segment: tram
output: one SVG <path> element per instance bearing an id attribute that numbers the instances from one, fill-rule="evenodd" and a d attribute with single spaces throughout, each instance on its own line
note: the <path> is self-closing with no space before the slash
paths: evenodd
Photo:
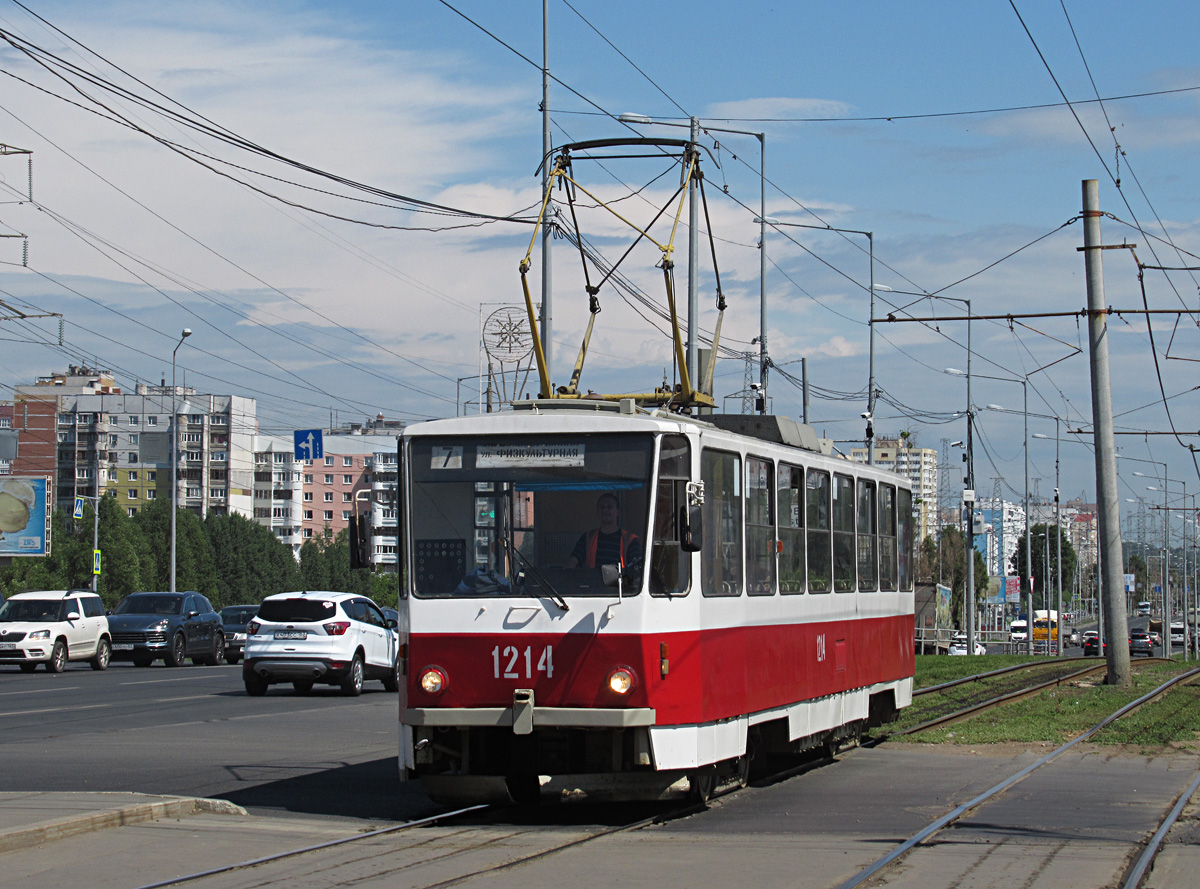
<path id="1" fill-rule="evenodd" d="M 530 251 L 519 266 L 540 381 L 539 397 L 491 414 L 423 422 L 406 428 L 400 440 L 398 491 L 401 659 L 399 759 L 402 777 L 419 779 L 430 797 L 442 803 L 699 799 L 746 781 L 753 757 L 841 746 L 911 703 L 914 665 L 913 500 L 909 482 L 894 473 L 841 458 L 812 428 L 781 417 L 714 413 L 711 362 L 706 385 L 695 385 L 686 362 L 674 299 L 672 239 L 655 240 L 653 222 L 663 217 L 675 237 L 686 191 L 699 178 L 697 145 L 674 139 L 579 142 L 557 149 L 540 219 L 556 186 L 574 201 L 573 155 L 628 157 L 641 150 L 656 163 L 675 152 L 682 164 L 674 224 L 665 208 L 636 228 L 636 238 L 660 248 L 677 382 L 643 394 L 582 395 L 578 384 L 603 285 L 617 268 L 599 264 L 599 283 L 591 283 L 584 237 L 566 233 L 580 248 L 592 314 L 569 384 L 551 386 L 527 279 Z"/>
<path id="2" fill-rule="evenodd" d="M 518 404 L 513 412 L 422 423 L 407 429 L 402 445 L 409 579 L 400 611 L 406 616 L 400 719 L 400 760 L 404 776 L 420 778 L 429 796 L 443 802 L 702 797 L 725 784 L 745 781 L 750 756 L 836 744 L 890 718 L 911 701 L 913 668 L 912 495 L 905 479 L 824 453 L 812 429 L 778 418 L 714 415 L 701 421 L 621 403 L 545 402 Z M 597 529 L 599 501 L 617 501 L 624 550 L 610 562 L 574 564 L 573 552 Z"/>

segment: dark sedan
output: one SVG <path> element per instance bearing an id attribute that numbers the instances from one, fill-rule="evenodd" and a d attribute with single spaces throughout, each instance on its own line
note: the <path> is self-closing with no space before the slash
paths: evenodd
<path id="1" fill-rule="evenodd" d="M 206 598 L 195 592 L 150 592 L 132 594 L 123 599 L 109 615 L 113 660 L 132 660 L 135 666 L 144 667 L 161 658 L 169 666 L 180 666 L 189 656 L 194 663 L 215 665 L 225 663 L 225 637 L 220 618 Z"/>
<path id="2" fill-rule="evenodd" d="M 1131 656 L 1138 655 L 1149 656 L 1153 656 L 1153 645 L 1151 637 L 1148 632 L 1141 630 L 1134 630 L 1130 632 L 1129 643 L 1129 652 Z"/>
<path id="3" fill-rule="evenodd" d="M 1088 656 L 1101 655 L 1107 649 L 1107 643 L 1105 641 L 1102 652 L 1100 640 L 1098 635 L 1086 636 L 1083 646 L 1083 655 Z"/>
<path id="4" fill-rule="evenodd" d="M 225 635 L 225 653 L 226 661 L 231 664 L 237 664 L 243 656 L 246 636 L 246 625 L 256 616 L 259 605 L 233 605 L 224 608 L 219 612 Z"/>

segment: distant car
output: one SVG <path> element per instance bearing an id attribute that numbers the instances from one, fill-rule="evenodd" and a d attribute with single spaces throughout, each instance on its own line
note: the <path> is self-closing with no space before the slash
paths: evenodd
<path id="1" fill-rule="evenodd" d="M 380 679 L 388 691 L 398 692 L 399 680 L 397 621 L 387 618 L 375 603 L 364 597 L 345 593 L 309 590 L 278 594 L 264 599 L 255 618 L 248 624 L 242 677 L 248 695 L 261 697 L 272 683 L 290 682 L 297 693 L 308 694 L 316 683 L 338 685 L 344 695 L 359 696 L 365 679 Z"/>
<path id="2" fill-rule="evenodd" d="M 13 595 L 0 608 L 0 664 L 17 664 L 23 672 L 32 672 L 43 662 L 48 672 L 61 673 L 71 660 L 89 660 L 94 671 L 107 669 L 111 654 L 109 626 L 101 599 L 89 590 L 27 592 Z"/>
<path id="3" fill-rule="evenodd" d="M 1184 626 L 1182 622 L 1172 622 L 1170 625 L 1170 634 L 1171 646 L 1183 646 L 1184 642 Z"/>
<path id="4" fill-rule="evenodd" d="M 204 595 L 194 592 L 147 592 L 132 594 L 124 598 L 109 615 L 114 660 L 130 660 L 138 667 L 148 667 L 155 659 L 163 659 L 167 666 L 177 667 L 190 657 L 195 664 L 223 665 L 225 658 L 225 637 L 220 618 Z"/>
<path id="5" fill-rule="evenodd" d="M 967 635 L 963 633 L 957 633 L 952 637 L 948 651 L 948 655 L 967 655 L 969 652 L 969 647 Z M 986 646 L 976 639 L 974 655 L 983 655 L 987 654 Z"/>
<path id="6" fill-rule="evenodd" d="M 1014 621 L 1010 626 L 1010 641 L 1015 642 L 1026 641 L 1028 638 L 1028 627 L 1026 621 Z"/>
<path id="7" fill-rule="evenodd" d="M 1153 644 L 1149 633 L 1142 630 L 1134 630 L 1130 632 L 1129 641 L 1129 652 L 1131 656 L 1138 655 L 1153 656 Z"/>
<path id="8" fill-rule="evenodd" d="M 1069 644 L 1078 645 L 1082 643 L 1082 638 L 1079 629 L 1072 629 L 1069 636 Z"/>
<path id="9" fill-rule="evenodd" d="M 1098 634 L 1086 637 L 1083 646 L 1083 653 L 1085 656 L 1102 655 L 1101 646 Z M 1106 652 L 1107 643 L 1105 642 L 1103 647 Z"/>
<path id="10" fill-rule="evenodd" d="M 258 611 L 258 605 L 234 605 L 223 608 L 219 613 L 225 636 L 225 658 L 227 663 L 236 664 L 242 659 L 246 635 L 246 626 Z"/>

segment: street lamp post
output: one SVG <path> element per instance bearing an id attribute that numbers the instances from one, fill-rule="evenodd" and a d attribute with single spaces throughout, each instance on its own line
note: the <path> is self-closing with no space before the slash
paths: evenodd
<path id="1" fill-rule="evenodd" d="M 765 235 L 769 219 L 766 214 L 765 132 L 750 131 L 701 125 L 698 118 L 691 117 L 688 124 L 659 120 L 638 113 L 623 113 L 617 118 L 620 122 L 629 124 L 689 127 L 690 141 L 694 146 L 698 141 L 700 130 L 754 136 L 760 142 L 760 214 L 753 220 L 760 224 L 760 336 L 760 393 L 762 400 L 761 414 L 766 412 L 768 367 L 769 363 L 767 339 L 767 305 L 765 279 L 767 263 Z M 689 188 L 689 275 L 688 284 L 687 359 L 689 376 L 694 382 L 699 379 L 697 344 L 698 340 L 697 247 L 698 220 L 695 194 L 697 183 L 693 176 Z"/>
<path id="2" fill-rule="evenodd" d="M 176 587 L 177 512 L 178 488 L 177 468 L 178 462 L 177 399 L 176 376 L 176 359 L 178 350 L 185 340 L 193 332 L 188 328 L 183 328 L 180 338 L 172 353 L 172 412 L 170 425 L 171 433 L 171 495 L 169 592 L 175 593 Z"/>
<path id="3" fill-rule="evenodd" d="M 1169 593 L 1170 577 L 1169 570 L 1170 548 L 1170 517 L 1171 510 L 1168 499 L 1168 483 L 1175 482 L 1182 486 L 1182 502 L 1187 503 L 1186 481 L 1168 478 L 1165 474 L 1165 463 L 1162 492 L 1164 496 L 1164 557 L 1163 561 L 1164 585 L 1164 601 L 1166 608 L 1164 615 L 1164 623 L 1169 640 L 1169 626 L 1171 602 Z M 1183 641 L 1185 661 L 1189 660 L 1188 651 L 1187 598 L 1186 594 L 1187 582 L 1186 541 L 1182 551 L 1183 560 L 1181 567 L 1181 592 L 1180 596 L 1184 618 L 1183 623 Z M 1146 490 L 1158 492 L 1158 488 L 1150 485 Z"/>
<path id="4" fill-rule="evenodd" d="M 1162 599 L 1163 633 L 1168 652 L 1170 651 L 1169 632 L 1169 576 L 1166 565 L 1166 555 L 1169 550 L 1169 513 L 1166 509 L 1167 505 L 1167 497 L 1166 486 L 1164 483 L 1163 498 L 1164 511 L 1163 516 L 1163 538 L 1164 542 L 1163 555 L 1160 566 L 1162 582 Z M 1162 467 L 1162 478 L 1166 478 L 1168 465 L 1164 462 L 1122 456 L 1122 458 L 1151 464 Z M 1131 475 L 1141 478 L 1157 478 L 1157 476 L 1148 476 L 1143 473 L 1135 471 Z"/>
<path id="5" fill-rule="evenodd" d="M 977 374 L 978 377 L 1021 384 L 1023 391 L 1024 439 L 1024 499 L 1025 521 L 1025 558 L 1028 581 L 1028 609 L 1027 626 L 1031 629 L 1027 634 L 1027 653 L 1033 655 L 1032 623 L 1033 619 L 1033 578 L 1032 574 L 1029 490 L 1029 458 L 1028 401 L 1027 397 L 1028 381 L 1023 379 L 1003 378 Z M 1000 405 L 988 404 L 988 409 L 1004 412 L 1009 410 Z"/>
<path id="6" fill-rule="evenodd" d="M 1061 551 L 1062 538 L 1061 515 L 1060 476 L 1060 449 L 1061 445 L 1060 430 L 1060 417 L 1054 416 L 1056 432 L 1055 436 L 1056 446 L 1055 477 L 1054 497 L 1055 507 L 1056 537 L 1056 570 L 1057 608 L 1059 615 L 1058 645 L 1059 655 L 1064 656 L 1062 641 L 1062 611 L 1063 607 L 1062 594 L 1062 569 Z M 1032 437 L 1046 439 L 1045 435 L 1035 433 Z"/>
<path id="7" fill-rule="evenodd" d="M 868 238 L 869 258 L 869 313 L 868 322 L 869 344 L 867 410 L 863 416 L 866 422 L 864 443 L 866 448 L 868 465 L 874 465 L 874 453 L 873 448 L 875 401 L 874 346 L 874 295 L 877 291 L 890 292 L 892 288 L 884 286 L 876 287 L 874 280 L 873 232 L 840 228 L 827 225 L 817 225 L 787 222 L 771 217 L 763 221 L 774 227 L 782 226 L 843 233 L 864 235 Z M 968 639 L 968 647 L 974 644 Z"/>

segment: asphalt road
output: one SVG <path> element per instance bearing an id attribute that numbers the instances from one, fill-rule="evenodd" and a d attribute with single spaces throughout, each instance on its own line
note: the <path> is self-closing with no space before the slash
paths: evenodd
<path id="1" fill-rule="evenodd" d="M 74 663 L 63 674 L 21 673 L 14 667 L 0 667 L 0 791 L 125 791 L 228 799 L 254 812 L 405 821 L 435 811 L 416 785 L 400 785 L 397 763 L 397 694 L 385 692 L 379 682 L 367 682 L 361 698 L 342 697 L 337 689 L 318 687 L 308 696 L 295 695 L 290 686 L 273 686 L 265 697 L 250 698 L 243 689 L 240 666 L 168 668 L 158 663 L 145 669 L 118 662 L 102 673 Z"/>

